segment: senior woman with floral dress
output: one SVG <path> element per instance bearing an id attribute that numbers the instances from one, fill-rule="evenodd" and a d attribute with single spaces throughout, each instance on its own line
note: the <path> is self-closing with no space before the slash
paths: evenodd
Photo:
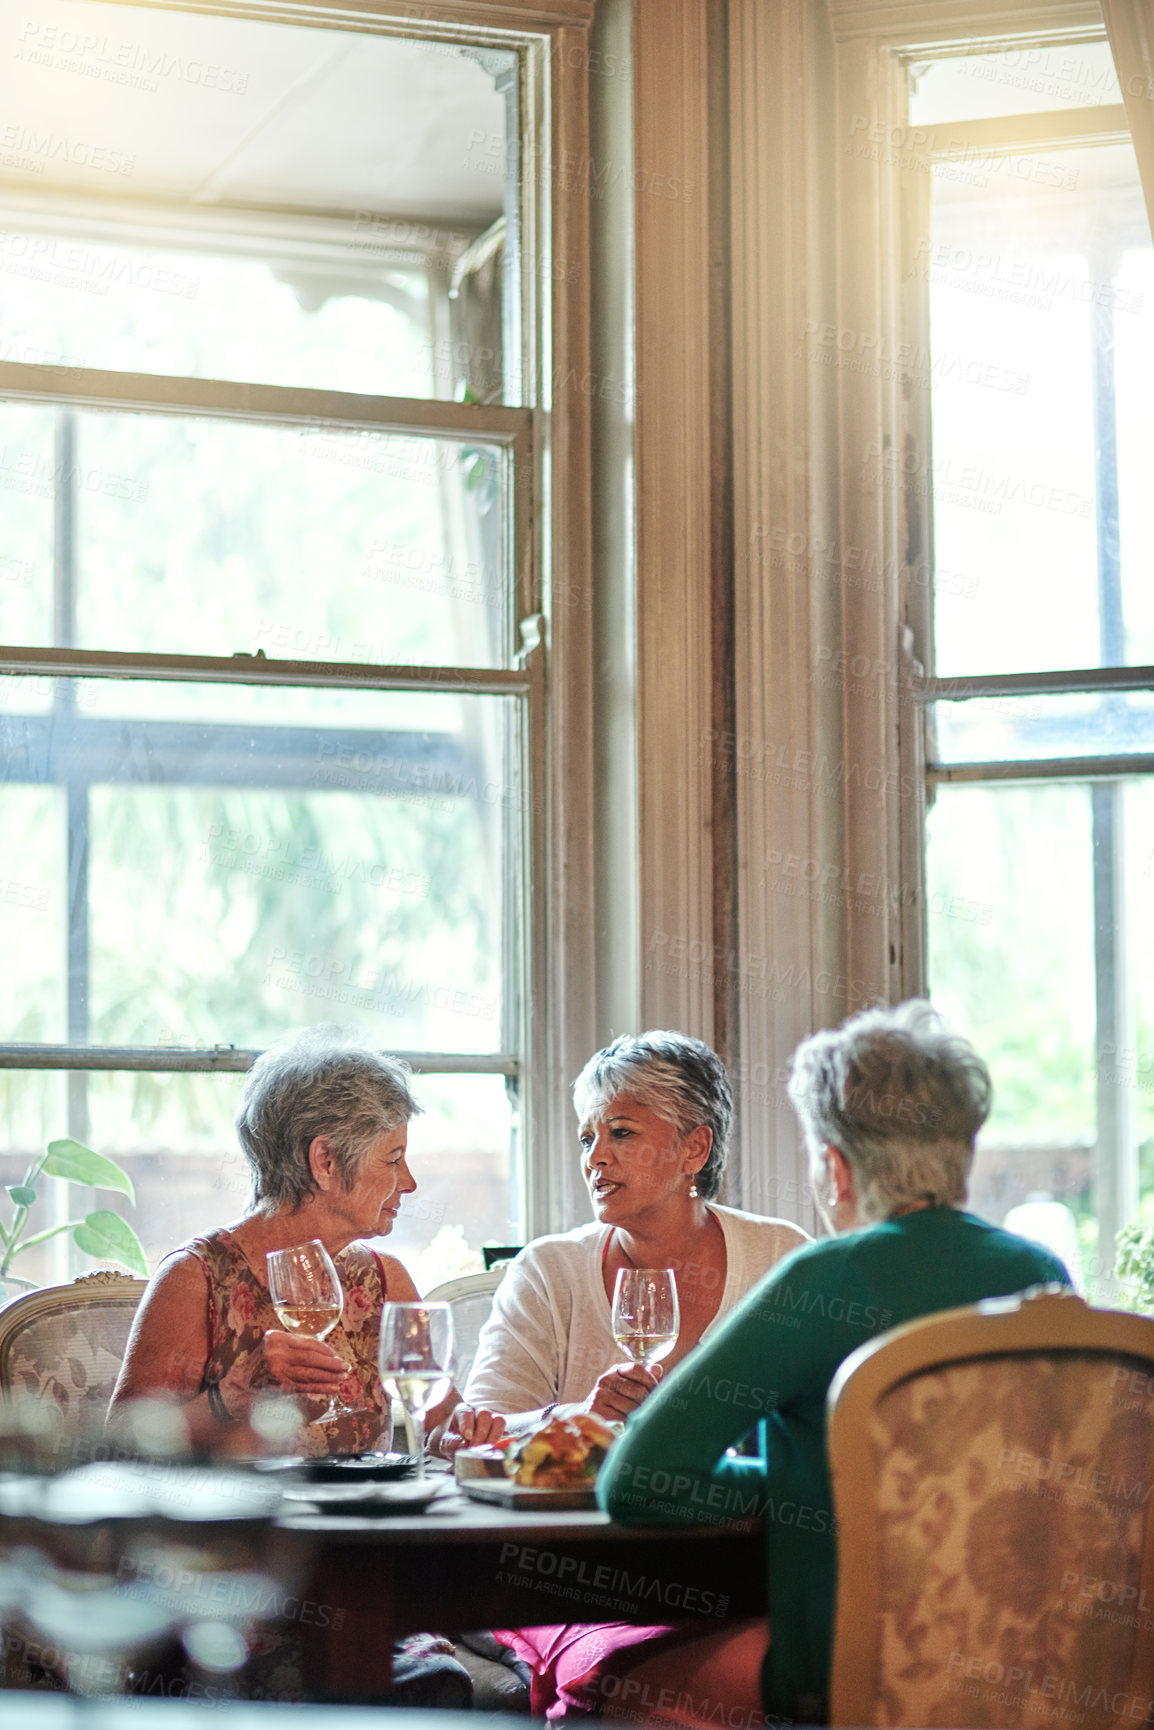
<path id="1" fill-rule="evenodd" d="M 137 1397 L 162 1393 L 182 1401 L 195 1427 L 244 1422 L 262 1392 L 294 1395 L 305 1419 L 301 1450 L 312 1455 L 361 1451 L 389 1444 L 388 1417 L 377 1361 L 383 1302 L 420 1300 L 404 1265 L 364 1241 L 389 1234 L 404 1198 L 418 1187 L 408 1167 L 408 1122 L 421 1110 L 410 1091 L 407 1065 L 321 1029 L 279 1042 L 257 1059 L 246 1081 L 235 1124 L 253 1179 L 253 1208 L 239 1220 L 193 1239 L 160 1261 L 138 1310 L 110 1411 Z M 280 1325 L 269 1294 L 266 1255 L 318 1238 L 335 1262 L 344 1294 L 342 1317 L 325 1340 L 288 1332 Z M 430 1432 L 447 1453 L 460 1443 L 496 1440 L 504 1425 L 490 1413 L 463 1406 L 454 1389 L 428 1416 Z M 447 1704 L 466 1704 L 471 1685 L 445 1641 L 442 1661 L 400 1659 L 401 1698 L 421 1704 L 420 1683 L 429 1670 L 457 1676 L 459 1698 L 450 1689 Z M 332 1423 L 317 1423 L 332 1395 L 356 1410 Z"/>
<path id="2" fill-rule="evenodd" d="M 837 1367 L 859 1346 L 890 1327 L 945 1309 L 1014 1293 L 1043 1282 L 1070 1283 L 1063 1264 L 1048 1251 L 963 1211 L 976 1134 L 990 1110 L 991 1084 L 987 1069 L 968 1042 L 950 1033 L 927 1002 L 914 1002 L 853 1016 L 841 1029 L 813 1035 L 796 1052 L 789 1091 L 806 1135 L 816 1205 L 834 1236 L 799 1250 L 770 1273 L 684 1368 L 674 1373 L 632 1419 L 602 1467 L 597 1496 L 620 1523 L 691 1523 L 702 1507 L 765 1512 L 768 1537 L 769 1622 L 751 1645 L 749 1628 L 701 1638 L 683 1658 L 688 1698 L 715 1699 L 754 1684 L 760 1658 L 764 1710 L 773 1717 L 825 1723 L 834 1599 L 834 1519 L 825 1444 L 825 1401 Z M 740 1458 L 728 1452 L 751 1429 L 751 1412 L 724 1395 L 741 1382 L 774 1390 L 771 1407 L 758 1424 L 759 1456 Z M 630 1671 L 636 1692 L 661 1676 L 656 1659 Z"/>

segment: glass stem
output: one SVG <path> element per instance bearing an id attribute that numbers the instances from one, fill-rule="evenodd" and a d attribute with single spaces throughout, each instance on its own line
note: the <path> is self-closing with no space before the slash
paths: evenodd
<path id="1" fill-rule="evenodd" d="M 423 1407 L 414 1411 L 412 1415 L 412 1425 L 414 1440 L 414 1445 L 417 1461 L 415 1476 L 419 1479 L 425 1477 L 425 1415 Z"/>

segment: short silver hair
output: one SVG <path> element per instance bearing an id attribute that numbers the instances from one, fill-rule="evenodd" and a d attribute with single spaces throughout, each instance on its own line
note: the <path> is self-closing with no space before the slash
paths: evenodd
<path id="1" fill-rule="evenodd" d="M 383 1133 L 400 1127 L 422 1111 L 409 1089 L 411 1071 L 404 1061 L 349 1041 L 336 1028 L 318 1027 L 278 1041 L 257 1059 L 248 1074 L 234 1124 L 252 1172 L 254 1204 L 266 1213 L 297 1207 L 318 1190 L 309 1161 L 309 1148 L 317 1136 L 326 1137 L 342 1184 L 347 1191 L 356 1180 L 367 1148 Z"/>
<path id="2" fill-rule="evenodd" d="M 590 1058 L 573 1085 L 573 1102 L 580 1121 L 618 1094 L 627 1092 L 673 1127 L 683 1141 L 699 1124 L 709 1127 L 713 1139 L 707 1161 L 694 1180 L 702 1198 L 711 1199 L 717 1194 L 727 1157 L 733 1118 L 733 1096 L 725 1068 L 717 1054 L 706 1043 L 678 1032 L 657 1029 L 636 1036 L 621 1036 Z"/>
<path id="3" fill-rule="evenodd" d="M 968 1041 L 952 1033 L 927 1000 L 911 1000 L 892 1008 L 871 1008 L 852 1017 L 838 1029 L 819 1032 L 802 1043 L 794 1054 L 788 1090 L 808 1142 L 812 1164 L 819 1165 L 826 1145 L 839 1148 L 854 1173 L 861 1215 L 869 1221 L 883 1220 L 914 1203 L 957 1206 L 964 1204 L 975 1139 L 991 1108 L 992 1086 L 988 1068 Z"/>

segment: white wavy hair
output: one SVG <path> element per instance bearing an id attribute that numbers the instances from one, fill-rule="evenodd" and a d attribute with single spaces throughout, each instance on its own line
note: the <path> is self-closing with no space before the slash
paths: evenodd
<path id="1" fill-rule="evenodd" d="M 839 1029 L 821 1031 L 802 1043 L 794 1054 L 788 1090 L 806 1136 L 812 1168 L 820 1170 L 827 1145 L 840 1149 L 854 1174 L 861 1214 L 868 1221 L 882 1221 L 912 1204 L 962 1206 L 977 1136 L 992 1104 L 992 1082 L 987 1067 L 968 1041 L 952 1032 L 926 1000 L 910 1000 L 895 1007 L 869 1009 L 850 1018 Z"/>
<path id="2" fill-rule="evenodd" d="M 693 1037 L 669 1030 L 652 1030 L 642 1034 L 621 1036 L 590 1058 L 572 1086 L 574 1105 L 580 1121 L 618 1094 L 629 1093 L 672 1126 L 682 1141 L 700 1124 L 709 1127 L 712 1137 L 709 1157 L 695 1178 L 696 1189 L 705 1200 L 717 1195 L 726 1161 L 733 1119 L 733 1096 L 723 1063 L 711 1047 Z"/>
<path id="3" fill-rule="evenodd" d="M 353 1187 L 366 1151 L 381 1134 L 407 1123 L 422 1110 L 409 1089 L 410 1067 L 401 1060 L 350 1041 L 337 1028 L 321 1026 L 278 1041 L 256 1060 L 247 1076 L 234 1126 L 251 1169 L 254 1203 L 267 1213 L 298 1207 L 316 1189 L 308 1154 L 314 1137 L 326 1136 L 344 1189 Z"/>

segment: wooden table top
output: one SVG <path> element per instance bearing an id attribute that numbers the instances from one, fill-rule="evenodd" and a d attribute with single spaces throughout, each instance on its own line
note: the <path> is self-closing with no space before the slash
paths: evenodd
<path id="1" fill-rule="evenodd" d="M 443 1493 L 424 1510 L 388 1512 L 378 1516 L 330 1509 L 312 1512 L 303 1504 L 281 1509 L 276 1522 L 281 1529 L 319 1535 L 336 1543 L 381 1542 L 400 1547 L 426 1543 L 473 1545 L 514 1534 L 524 1543 L 538 1538 L 597 1545 L 612 1539 L 630 1539 L 642 1544 L 709 1542 L 723 1535 L 739 1541 L 759 1532 L 760 1522 L 726 1527 L 717 1524 L 633 1526 L 619 1525 L 600 1509 L 513 1509 L 474 1499 L 448 1485 Z"/>

